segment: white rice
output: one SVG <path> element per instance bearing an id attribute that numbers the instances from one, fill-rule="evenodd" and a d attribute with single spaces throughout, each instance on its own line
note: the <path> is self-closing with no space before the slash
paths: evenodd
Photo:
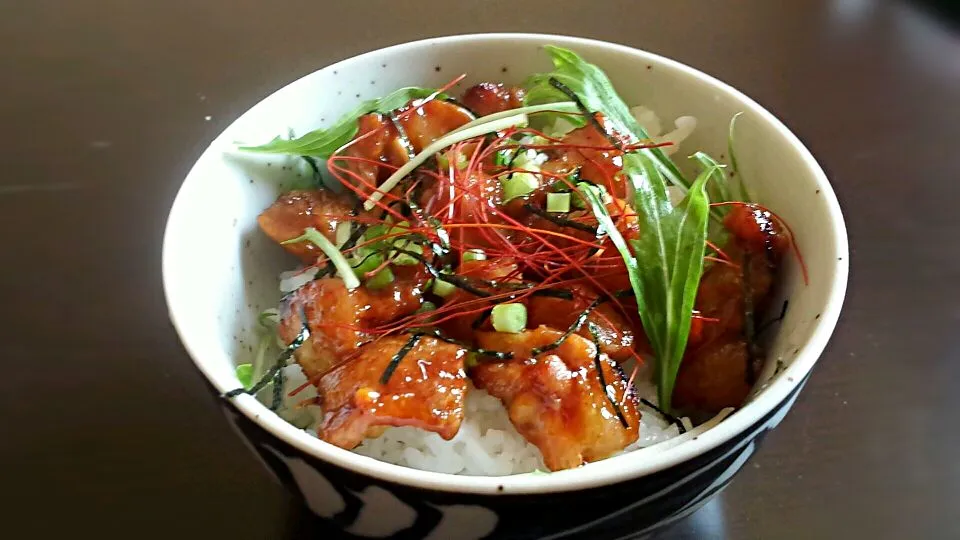
<path id="1" fill-rule="evenodd" d="M 379 437 L 367 439 L 353 451 L 359 454 L 394 464 L 416 469 L 453 474 L 484 476 L 500 476 L 546 470 L 539 449 L 524 439 L 513 426 L 501 401 L 470 384 L 467 391 L 464 419 L 456 436 L 448 442 L 436 434 L 412 427 L 389 427 Z M 292 364 L 284 368 L 284 401 L 277 412 L 285 420 L 315 436 L 324 411 L 314 404 L 303 406 L 317 396 L 316 389 L 309 385 L 292 397 L 287 394 L 306 383 L 306 379 L 298 365 Z M 640 437 L 637 441 L 623 450 L 626 452 L 649 446 L 679 435 L 677 426 L 662 419 L 659 414 L 641 405 Z M 644 365 L 635 379 L 635 386 L 638 396 L 657 404 L 656 388 L 652 380 L 652 370 Z M 270 402 L 272 390 L 269 386 L 258 396 L 265 404 Z"/>
<path id="2" fill-rule="evenodd" d="M 285 294 L 293 291 L 308 283 L 314 279 L 319 270 L 318 266 L 306 267 L 308 268 L 284 272 L 280 273 L 280 280 L 279 287 L 281 292 Z"/>
<path id="3" fill-rule="evenodd" d="M 679 116 L 674 121 L 674 130 L 667 133 L 662 133 L 661 121 L 654 111 L 644 106 L 635 106 L 630 109 L 636 121 L 640 124 L 655 143 L 671 142 L 670 146 L 663 147 L 662 151 L 668 156 L 677 152 L 681 143 L 692 134 L 697 125 L 697 119 L 692 116 Z"/>
<path id="4" fill-rule="evenodd" d="M 357 453 L 399 465 L 418 469 L 455 474 L 497 476 L 529 472 L 543 468 L 541 455 L 538 449 L 523 438 L 512 425 L 501 402 L 484 391 L 470 386 L 465 402 L 465 416 L 457 435 L 450 441 L 443 440 L 439 435 L 411 427 L 390 427 L 378 438 L 368 439 L 355 449 Z"/>

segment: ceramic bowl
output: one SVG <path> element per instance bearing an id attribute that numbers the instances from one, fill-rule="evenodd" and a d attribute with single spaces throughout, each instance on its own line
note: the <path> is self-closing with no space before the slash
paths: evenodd
<path id="1" fill-rule="evenodd" d="M 397 45 L 357 56 L 316 71 L 278 90 L 237 119 L 213 141 L 186 177 L 170 212 L 163 247 L 163 279 L 171 318 L 187 350 L 238 431 L 273 472 L 315 513 L 323 526 L 357 538 L 640 538 L 693 512 L 724 487 L 756 449 L 766 433 L 779 424 L 796 399 L 836 324 L 845 292 L 848 270 L 846 233 L 839 205 L 824 173 L 806 147 L 777 118 L 737 90 L 701 72 L 667 58 L 620 45 L 570 37 L 524 34 L 484 34 L 438 38 Z M 727 130 L 732 115 L 743 112 L 737 124 L 736 147 L 739 169 L 756 199 L 783 217 L 792 227 L 809 275 L 805 284 L 797 259 L 786 260 L 781 287 L 791 306 L 769 346 L 770 357 L 760 382 L 747 403 L 714 428 L 678 444 L 663 444 L 558 473 L 501 477 L 470 477 L 420 471 L 372 460 L 328 444 L 282 420 L 249 395 L 226 400 L 218 396 L 238 386 L 233 365 L 249 360 L 253 346 L 256 314 L 278 302 L 277 275 L 294 263 L 257 230 L 256 216 L 305 172 L 296 159 L 242 155 L 234 151 L 236 141 L 255 143 L 328 125 L 363 99 L 377 97 L 402 86 L 441 86 L 463 72 L 468 75 L 459 88 L 489 79 L 518 84 L 526 75 L 552 68 L 542 44 L 553 44 L 572 49 L 606 71 L 627 104 L 649 106 L 665 121 L 686 114 L 698 118 L 698 127 L 683 149 L 701 149 L 727 162 Z"/>

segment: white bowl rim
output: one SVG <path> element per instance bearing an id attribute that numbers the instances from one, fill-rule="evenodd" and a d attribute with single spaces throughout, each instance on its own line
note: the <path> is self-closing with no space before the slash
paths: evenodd
<path id="1" fill-rule="evenodd" d="M 803 382 L 824 349 L 838 321 L 846 290 L 849 269 L 848 242 L 844 220 L 835 194 L 823 170 L 803 143 L 775 116 L 743 93 L 715 78 L 680 62 L 656 54 L 620 44 L 580 37 L 530 33 L 476 33 L 427 38 L 398 44 L 363 53 L 319 69 L 333 69 L 342 64 L 363 58 L 427 44 L 447 44 L 466 41 L 479 42 L 507 39 L 551 43 L 567 47 L 593 46 L 636 57 L 647 63 L 679 70 L 737 100 L 772 127 L 797 150 L 817 183 L 833 224 L 832 231 L 837 262 L 836 271 L 829 285 L 828 300 L 807 342 L 802 345 L 790 366 L 749 403 L 706 432 L 667 451 L 632 461 L 629 453 L 592 463 L 587 466 L 545 475 L 483 476 L 467 476 L 423 471 L 383 462 L 336 447 L 308 434 L 283 420 L 251 396 L 242 395 L 232 400 L 234 406 L 248 418 L 274 436 L 310 456 L 350 471 L 401 485 L 444 492 L 492 495 L 537 494 L 588 489 L 625 481 L 658 472 L 691 459 L 719 446 L 745 431 L 769 413 Z M 163 285 L 168 308 L 172 305 L 176 293 L 170 287 L 168 267 L 171 259 L 171 224 L 184 203 L 180 200 L 185 190 L 183 184 L 174 201 L 167 222 L 162 249 Z M 220 393 L 231 389 L 219 384 L 187 338 L 177 313 L 170 309 L 169 316 L 186 350 L 195 364 Z M 250 109 L 257 107 L 276 93 L 319 70 L 283 86 Z M 216 146 L 223 134 L 231 130 L 229 126 L 210 145 L 204 153 Z M 204 159 L 202 154 L 193 167 Z"/>

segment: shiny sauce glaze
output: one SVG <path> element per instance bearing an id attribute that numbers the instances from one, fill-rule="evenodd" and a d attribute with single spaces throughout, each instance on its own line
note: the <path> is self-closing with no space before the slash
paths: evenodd
<path id="1" fill-rule="evenodd" d="M 448 440 L 456 434 L 462 421 L 467 379 L 463 368 L 466 352 L 463 348 L 425 336 L 421 337 L 403 335 L 384 337 L 361 347 L 357 356 L 324 375 L 316 386 L 325 412 L 318 434 L 321 439 L 344 448 L 353 448 L 366 437 L 377 436 L 385 426 L 412 426 L 433 432 Z M 391 363 L 396 361 L 396 366 L 384 383 L 384 375 Z M 416 340 L 398 361 L 396 355 L 412 341 Z"/>
<path id="2" fill-rule="evenodd" d="M 561 331 L 543 326 L 517 334 L 494 332 L 479 332 L 476 337 L 480 346 L 488 349 L 513 352 L 513 360 L 500 363 L 481 363 L 470 369 L 470 376 L 476 385 L 503 401 L 513 424 L 524 437 L 540 449 L 546 466 L 551 470 L 571 468 L 609 456 L 637 440 L 640 414 L 637 410 L 636 395 L 627 386 L 619 366 L 606 355 L 598 352 L 594 344 L 578 335 L 571 336 L 555 349 L 533 356 L 533 349 L 553 343 L 562 335 Z M 605 387 L 601 385 L 596 363 L 601 366 Z"/>
<path id="3" fill-rule="evenodd" d="M 359 347 L 373 340 L 375 335 L 368 330 L 414 312 L 422 305 L 426 277 L 420 273 L 400 277 L 388 286 L 377 290 L 362 288 L 348 290 L 341 279 L 333 278 L 324 278 L 311 281 L 286 297 L 281 303 L 278 333 L 283 343 L 290 344 L 297 337 L 305 322 L 311 335 L 293 354 L 309 380 L 314 381 L 334 367 L 352 357 Z"/>
<path id="4" fill-rule="evenodd" d="M 354 203 L 345 196 L 336 194 L 326 190 L 294 190 L 281 195 L 275 202 L 258 216 L 258 223 L 262 231 L 269 237 L 279 243 L 301 236 L 305 229 L 312 227 L 333 242 L 337 227 L 340 223 L 348 223 L 358 218 L 353 211 Z M 309 241 L 282 245 L 286 250 L 308 264 L 312 264 L 323 253 Z"/>

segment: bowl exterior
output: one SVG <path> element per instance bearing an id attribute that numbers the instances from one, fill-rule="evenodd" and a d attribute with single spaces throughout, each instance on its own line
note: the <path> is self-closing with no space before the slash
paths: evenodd
<path id="1" fill-rule="evenodd" d="M 165 233 L 163 262 L 164 286 L 172 320 L 185 346 L 217 396 L 238 386 L 234 364 L 249 361 L 259 311 L 277 304 L 276 275 L 286 267 L 280 251 L 257 230 L 256 215 L 271 203 L 300 163 L 271 156 L 258 160 L 235 152 L 236 142 L 257 141 L 289 129 L 301 134 L 351 109 L 357 100 L 383 94 L 383 89 L 420 84 L 440 86 L 461 69 L 476 70 L 463 85 L 495 77 L 518 83 L 522 74 L 549 69 L 539 45 L 554 43 L 574 49 L 605 68 L 630 104 L 647 104 L 667 119 L 690 113 L 700 120 L 690 145 L 724 159 L 729 117 L 745 111 L 737 125 L 738 163 L 756 198 L 790 222 L 807 264 L 802 279 L 796 263 L 787 269 L 784 288 L 790 295 L 790 309 L 768 351 L 773 361 L 751 401 L 713 429 L 653 458 L 626 455 L 555 476 L 468 479 L 391 466 L 320 443 L 283 421 L 249 396 L 220 402 L 231 422 L 282 483 L 290 487 L 317 516 L 320 528 L 361 538 L 480 538 L 491 535 L 504 538 L 630 538 L 646 536 L 696 510 L 727 484 L 755 450 L 765 433 L 780 422 L 798 395 L 837 320 L 846 285 L 848 252 L 842 215 L 823 172 L 797 138 L 766 111 L 734 89 L 678 63 L 626 47 L 567 37 L 510 34 L 441 38 L 374 51 L 315 72 L 273 94 L 239 118 L 213 142 L 191 171 L 175 201 Z M 210 242 L 213 237 L 232 241 Z"/>
<path id="2" fill-rule="evenodd" d="M 598 488 L 558 493 L 522 495 L 483 495 L 436 491 L 409 487 L 359 474 L 314 457 L 286 443 L 247 418 L 227 400 L 221 400 L 223 411 L 238 433 L 251 447 L 279 482 L 286 486 L 315 516 L 316 528 L 338 538 L 370 538 L 476 540 L 482 538 L 539 539 L 611 539 L 646 538 L 696 511 L 722 490 L 751 457 L 768 432 L 777 426 L 791 408 L 804 384 L 805 380 L 768 414 L 736 437 L 704 454 L 654 474 Z"/>

